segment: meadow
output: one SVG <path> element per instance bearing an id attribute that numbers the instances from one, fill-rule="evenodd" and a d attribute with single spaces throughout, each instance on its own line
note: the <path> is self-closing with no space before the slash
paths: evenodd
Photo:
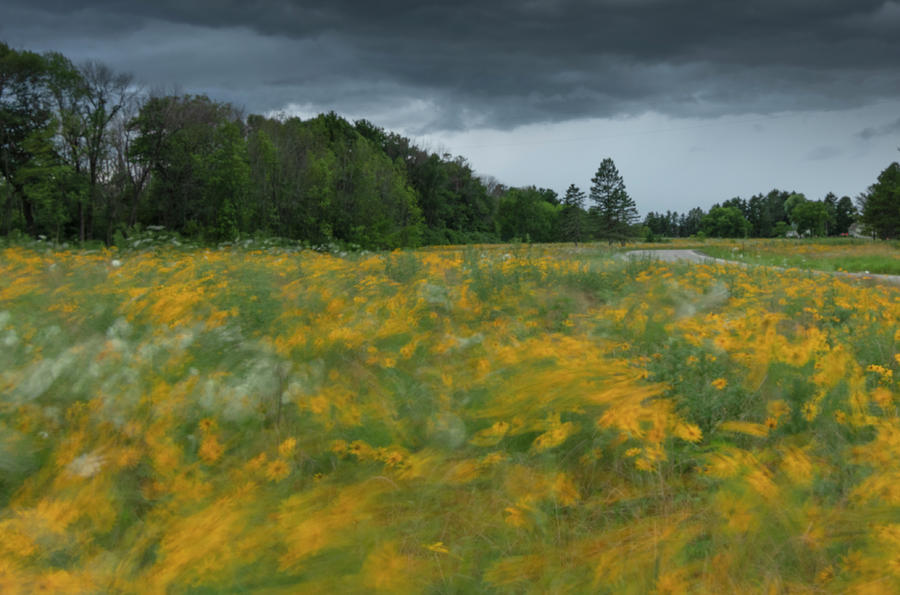
<path id="1" fill-rule="evenodd" d="M 688 246 L 713 257 L 761 265 L 838 272 L 866 272 L 878 274 L 900 275 L 900 243 L 850 238 L 814 238 L 805 240 L 791 239 L 740 239 L 734 240 L 714 239 L 698 242 L 688 239 L 674 240 L 672 247 Z"/>
<path id="2" fill-rule="evenodd" d="M 425 592 L 643 593 L 808 592 L 900 592 L 900 431 L 895 374 L 900 366 L 900 290 L 794 270 L 629 260 L 602 246 L 483 246 L 343 255 L 255 244 L 209 249 L 154 245 L 121 250 L 67 250 L 10 244 L 0 247 L 0 587 L 3 593 Z"/>

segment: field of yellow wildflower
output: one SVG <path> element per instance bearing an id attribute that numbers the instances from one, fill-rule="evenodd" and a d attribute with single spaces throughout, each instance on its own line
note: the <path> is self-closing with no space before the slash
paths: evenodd
<path id="1" fill-rule="evenodd" d="M 120 252 L 51 250 L 6 245 L 0 258 L 0 592 L 132 593 L 307 592 L 596 592 L 600 593 L 784 591 L 899 592 L 900 588 L 900 422 L 897 409 L 900 290 L 792 270 L 629 260 L 598 247 L 466 247 L 372 254 L 333 255 L 283 248 L 151 249 Z"/>

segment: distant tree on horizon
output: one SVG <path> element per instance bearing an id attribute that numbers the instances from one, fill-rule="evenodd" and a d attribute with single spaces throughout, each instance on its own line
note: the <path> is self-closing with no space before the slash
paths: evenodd
<path id="1" fill-rule="evenodd" d="M 858 219 L 859 214 L 850 197 L 845 195 L 838 199 L 835 209 L 835 219 L 833 227 L 833 235 L 839 235 L 849 233 L 850 226 Z"/>
<path id="2" fill-rule="evenodd" d="M 795 225 L 796 231 L 800 236 L 814 236 L 818 237 L 827 235 L 827 226 L 829 215 L 826 203 L 822 201 L 812 201 L 804 198 L 792 204 L 790 215 L 791 222 Z"/>
<path id="3" fill-rule="evenodd" d="M 729 238 L 741 238 L 748 236 L 750 229 L 750 224 L 744 216 L 740 209 L 735 206 L 729 206 L 725 207 L 716 205 L 703 217 L 701 224 L 701 229 L 707 236 Z"/>

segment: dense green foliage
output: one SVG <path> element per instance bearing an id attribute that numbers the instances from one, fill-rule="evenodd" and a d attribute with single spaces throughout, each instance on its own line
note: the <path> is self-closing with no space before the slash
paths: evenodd
<path id="1" fill-rule="evenodd" d="M 702 219 L 702 230 L 706 235 L 718 237 L 744 237 L 748 234 L 749 224 L 746 219 L 738 208 L 733 206 L 722 207 L 717 206 L 712 208 L 708 214 Z"/>
<path id="2" fill-rule="evenodd" d="M 849 196 L 838 197 L 831 192 L 819 201 L 808 200 L 803 194 L 774 189 L 766 194 L 757 194 L 747 200 L 737 197 L 713 205 L 707 214 L 701 208 L 693 208 L 685 214 L 668 211 L 664 213 L 651 212 L 646 215 L 643 225 L 653 237 L 689 237 L 701 232 L 707 236 L 727 238 L 815 237 L 848 235 L 852 224 L 859 218 L 859 213 Z"/>
<path id="3" fill-rule="evenodd" d="M 862 202 L 864 206 L 862 220 L 867 225 L 881 238 L 895 238 L 900 237 L 900 164 L 894 162 L 879 175 L 877 182 L 870 187 L 868 192 L 863 198 Z"/>
<path id="4" fill-rule="evenodd" d="M 561 200 L 553 190 L 533 187 L 509 188 L 490 178 L 479 178 L 464 157 L 428 152 L 408 139 L 363 120 L 352 123 L 332 112 L 309 119 L 245 116 L 232 105 L 197 95 L 142 96 L 128 77 L 93 62 L 76 67 L 60 53 L 39 54 L 15 50 L 0 41 L 0 233 L 112 244 L 145 228 L 161 227 L 183 236 L 208 241 L 229 241 L 248 235 L 276 236 L 316 245 L 340 243 L 372 248 L 507 241 L 535 242 L 649 239 L 701 235 L 725 237 L 837 236 L 851 234 L 851 225 L 859 219 L 864 228 L 852 230 L 891 238 L 900 233 L 900 166 L 894 162 L 858 200 L 859 213 L 850 197 L 831 194 L 816 202 L 799 193 L 775 190 L 746 199 L 734 197 L 709 209 L 694 208 L 683 214 L 650 212 L 639 225 L 637 207 L 611 157 L 603 159 L 594 176 L 588 197 L 572 183 Z"/>
<path id="5" fill-rule="evenodd" d="M 0 199 L 3 233 L 64 240 L 115 242 L 145 228 L 161 227 L 185 237 L 209 241 L 230 241 L 246 235 L 278 236 L 320 246 L 336 242 L 370 248 L 393 248 L 432 244 L 509 241 L 545 242 L 633 236 L 634 205 L 632 200 L 626 224 L 591 226 L 582 201 L 561 205 L 555 191 L 535 187 L 511 188 L 478 177 L 464 158 L 427 152 L 400 135 L 386 131 L 365 120 L 351 123 L 332 112 L 307 120 L 245 115 L 231 105 L 198 95 L 139 96 L 128 77 L 93 63 L 77 67 L 61 54 L 17 51 L 0 42 Z"/>

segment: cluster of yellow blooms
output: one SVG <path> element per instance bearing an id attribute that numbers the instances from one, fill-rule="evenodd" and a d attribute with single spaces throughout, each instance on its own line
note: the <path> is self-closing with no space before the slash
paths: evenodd
<path id="1" fill-rule="evenodd" d="M 628 261 L 601 246 L 473 247 L 343 256 L 288 250 L 39 251 L 21 247 L 0 248 L 0 591 L 5 593 L 183 591 L 421 592 L 425 591 L 714 592 L 817 590 L 877 593 L 900 591 L 900 430 L 895 372 L 900 366 L 900 290 L 846 280 L 763 268 Z"/>

